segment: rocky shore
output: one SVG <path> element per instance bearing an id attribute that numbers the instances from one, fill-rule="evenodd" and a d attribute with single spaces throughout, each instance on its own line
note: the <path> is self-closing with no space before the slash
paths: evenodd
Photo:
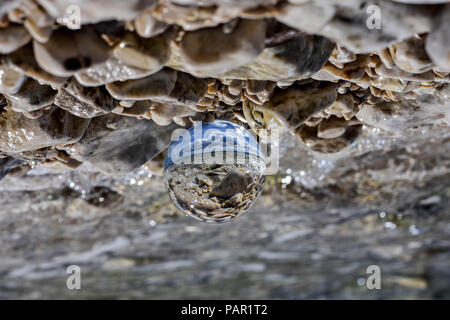
<path id="1" fill-rule="evenodd" d="M 0 257 L 0 298 L 108 297 L 113 298 L 416 298 L 449 298 L 450 231 L 449 227 L 450 165 L 450 1 L 440 0 L 313 0 L 127 0 L 70 1 L 66 0 L 8 0 L 0 2 Z M 260 200 L 247 215 L 225 227 L 209 226 L 183 217 L 170 202 L 161 177 L 163 163 L 173 129 L 189 127 L 196 121 L 210 122 L 217 119 L 231 121 L 261 136 L 266 129 L 280 134 L 280 171 L 268 178 Z M 384 291 L 370 292 L 361 284 L 367 265 L 379 264 L 385 276 Z M 75 293 L 65 288 L 65 268 L 75 263 L 85 271 L 85 289 Z"/>

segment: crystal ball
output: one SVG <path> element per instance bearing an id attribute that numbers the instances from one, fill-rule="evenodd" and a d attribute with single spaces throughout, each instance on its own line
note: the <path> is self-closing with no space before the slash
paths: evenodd
<path id="1" fill-rule="evenodd" d="M 245 128 L 227 121 L 219 120 L 206 124 L 198 122 L 188 129 L 177 129 L 172 136 L 172 143 L 168 150 L 164 164 L 164 180 L 172 200 L 181 211 L 188 215 L 204 222 L 215 223 L 230 222 L 250 209 L 260 195 L 264 185 L 265 158 L 257 141 Z"/>

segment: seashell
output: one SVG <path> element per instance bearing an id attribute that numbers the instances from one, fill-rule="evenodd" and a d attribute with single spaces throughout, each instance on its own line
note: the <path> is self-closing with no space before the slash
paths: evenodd
<path id="1" fill-rule="evenodd" d="M 77 142 L 85 132 L 90 120 L 77 117 L 53 105 L 48 111 L 44 111 L 42 116 L 36 119 L 30 119 L 19 113 L 5 109 L 0 115 L 0 150 L 7 153 L 15 153 L 35 150 L 51 146 L 61 146 Z"/>
<path id="2" fill-rule="evenodd" d="M 83 27 L 82 29 L 74 31 L 66 29 L 59 29 L 53 32 L 49 40 L 45 43 L 33 42 L 34 55 L 41 68 L 54 75 L 61 77 L 67 77 L 72 75 L 76 72 L 106 61 L 111 53 L 108 45 L 94 29 L 90 27 Z"/>
<path id="3" fill-rule="evenodd" d="M 229 32 L 225 32 L 223 26 L 220 26 L 187 32 L 182 37 L 179 50 L 180 58 L 188 72 L 198 76 L 210 76 L 222 74 L 229 70 L 239 66 L 244 65 L 255 59 L 264 50 L 265 31 L 266 25 L 264 21 L 252 20 L 239 20 L 234 28 Z"/>
<path id="4" fill-rule="evenodd" d="M 214 81 L 209 81 L 208 83 L 208 87 L 207 91 L 205 95 L 205 97 L 214 98 L 216 95 L 218 91 L 219 87 L 219 81 L 218 83 L 215 79 Z"/>
<path id="5" fill-rule="evenodd" d="M 7 12 L 7 17 L 9 21 L 14 23 L 21 24 L 22 24 L 26 16 L 24 10 L 21 8 L 23 4 L 25 4 L 28 2 L 20 2 L 22 3 L 18 3 L 16 7 L 9 9 L 11 10 Z"/>
<path id="6" fill-rule="evenodd" d="M 19 25 L 12 24 L 7 27 L 1 29 L 0 36 L 0 54 L 7 54 L 12 52 L 27 44 L 31 39 L 31 37 L 27 30 L 23 26 Z"/>
<path id="7" fill-rule="evenodd" d="M 176 125 L 187 126 L 196 121 L 228 120 L 252 128 L 262 139 L 266 133 L 275 134 L 285 131 L 295 134 L 313 151 L 329 153 L 339 151 L 351 145 L 361 132 L 361 123 L 390 131 L 401 131 L 411 127 L 433 124 L 445 125 L 450 123 L 449 93 L 450 79 L 447 22 L 450 5 L 436 0 L 418 2 L 414 0 L 374 1 L 352 0 L 342 2 L 331 0 L 201 0 L 128 0 L 76 0 L 82 10 L 80 30 L 69 30 L 67 6 L 74 4 L 67 0 L 3 0 L 0 5 L 0 120 L 0 148 L 0 159 L 12 154 L 25 161 L 46 162 L 48 166 L 63 163 L 75 167 L 83 162 L 106 173 L 127 172 L 162 150 L 157 144 L 161 136 L 144 131 L 161 129 L 165 139 Z M 368 5 L 377 5 L 381 11 L 381 29 L 370 29 Z M 232 208 L 224 207 L 217 211 L 217 219 L 228 219 L 233 213 Z M 249 198 L 237 193 L 228 203 L 250 204 Z M 149 149 L 143 151 L 136 141 L 144 134 Z M 213 208 L 218 200 L 213 197 L 203 206 Z M 88 132 L 77 128 L 91 122 Z M 108 152 L 114 155 L 108 160 Z"/>
<path id="8" fill-rule="evenodd" d="M 450 72 L 444 72 L 437 69 L 439 68 L 435 68 L 434 70 L 433 68 L 433 72 L 439 77 L 448 77 L 446 76 L 450 75 Z"/>
<path id="9" fill-rule="evenodd" d="M 59 90 L 54 103 L 61 108 L 79 117 L 86 118 L 90 118 L 111 112 L 120 102 L 112 98 L 104 86 L 88 88 L 81 85 L 73 78 L 72 78 L 64 84 Z"/>

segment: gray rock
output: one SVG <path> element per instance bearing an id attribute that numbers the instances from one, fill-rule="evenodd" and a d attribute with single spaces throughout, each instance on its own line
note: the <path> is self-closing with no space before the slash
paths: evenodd
<path id="1" fill-rule="evenodd" d="M 51 146 L 61 146 L 77 142 L 85 132 L 90 120 L 77 117 L 53 105 L 49 110 L 43 112 L 42 116 L 36 119 L 30 119 L 19 113 L 7 110 L 4 110 L 0 115 L 0 150 L 6 153 L 15 153 L 35 150 Z"/>
<path id="2" fill-rule="evenodd" d="M 144 78 L 132 80 L 112 82 L 106 85 L 106 88 L 113 97 L 120 100 L 146 100 L 154 98 L 163 98 L 169 96 L 175 85 L 177 77 L 177 71 L 167 68 L 165 68 L 160 71 Z"/>

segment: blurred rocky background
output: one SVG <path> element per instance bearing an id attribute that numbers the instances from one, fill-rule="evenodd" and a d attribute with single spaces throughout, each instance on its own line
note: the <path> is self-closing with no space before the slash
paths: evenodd
<path id="1" fill-rule="evenodd" d="M 446 0 L 346 1 L 211 0 L 77 1 L 77 6 L 66 0 L 8 0 L 0 2 L 0 225 L 0 299 L 116 298 L 121 299 L 248 299 L 353 298 L 376 299 L 450 299 L 450 73 L 450 4 Z M 198 120 L 207 121 L 225 118 L 261 135 L 261 129 L 280 130 L 280 171 L 267 177 L 263 193 L 254 207 L 234 222 L 218 225 L 204 224 L 180 213 L 171 202 L 161 176 L 161 167 L 172 131 Z M 66 268 L 72 264 L 81 267 L 81 290 L 68 290 Z M 369 290 L 366 284 L 370 264 L 381 267 L 381 290 Z"/>

